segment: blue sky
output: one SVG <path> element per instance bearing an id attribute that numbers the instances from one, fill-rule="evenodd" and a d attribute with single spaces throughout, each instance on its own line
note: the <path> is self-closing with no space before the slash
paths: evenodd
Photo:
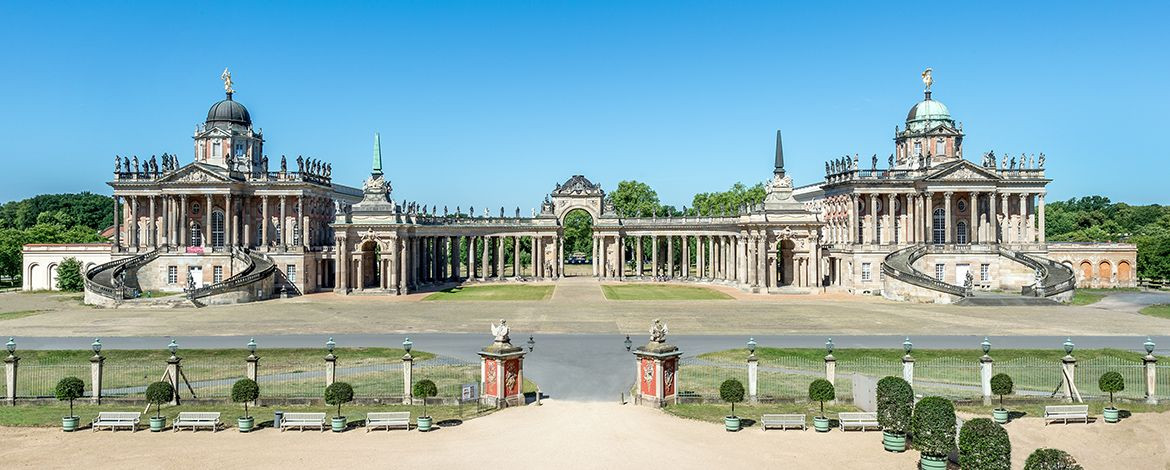
<path id="1" fill-rule="evenodd" d="M 107 193 L 113 156 L 177 153 L 184 164 L 192 160 L 191 132 L 222 93 L 221 70 L 230 65 L 237 93 L 265 134 L 267 155 L 313 156 L 333 163 L 335 180 L 358 187 L 368 174 L 373 132 L 381 131 L 385 166 L 397 198 L 451 206 L 534 207 L 556 183 L 581 173 L 611 190 L 622 178 L 648 182 L 667 204 L 688 205 L 693 194 L 769 177 L 775 129 L 783 129 L 789 170 L 799 185 L 814 182 L 823 174 L 823 161 L 845 154 L 887 155 L 893 151 L 892 133 L 921 95 L 920 70 L 934 67 L 934 93 L 964 125 L 969 160 L 988 150 L 1048 154 L 1049 201 L 1094 193 L 1133 203 L 1168 203 L 1165 181 L 1170 169 L 1165 119 L 1170 103 L 1170 35 L 1164 30 L 1170 2 L 897 2 L 482 2 L 262 3 L 240 2 L 81 3 L 19 2 L 0 2 L 0 83 L 5 111 L 0 114 L 0 200 L 85 190 Z"/>

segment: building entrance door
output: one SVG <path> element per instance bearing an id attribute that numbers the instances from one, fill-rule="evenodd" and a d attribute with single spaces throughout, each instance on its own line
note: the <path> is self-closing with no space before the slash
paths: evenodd
<path id="1" fill-rule="evenodd" d="M 193 280 L 192 284 L 196 288 L 200 288 L 204 286 L 203 279 L 203 271 L 201 266 L 193 266 L 188 268 L 188 277 Z"/>
<path id="2" fill-rule="evenodd" d="M 954 285 L 963 286 L 966 284 L 966 279 L 968 274 L 970 270 L 970 264 L 957 264 L 955 272 L 956 276 Z"/>

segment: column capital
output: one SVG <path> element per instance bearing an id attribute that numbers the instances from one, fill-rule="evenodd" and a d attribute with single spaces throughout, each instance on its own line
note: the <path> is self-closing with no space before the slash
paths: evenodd
<path id="1" fill-rule="evenodd" d="M 946 191 L 944 194 L 945 197 L 950 198 L 954 195 L 954 192 L 952 191 Z"/>

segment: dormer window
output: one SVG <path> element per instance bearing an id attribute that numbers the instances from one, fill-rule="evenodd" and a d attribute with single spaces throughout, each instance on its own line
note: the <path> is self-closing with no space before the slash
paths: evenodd
<path id="1" fill-rule="evenodd" d="M 935 155 L 946 155 L 945 139 L 941 137 L 936 140 L 936 146 Z"/>

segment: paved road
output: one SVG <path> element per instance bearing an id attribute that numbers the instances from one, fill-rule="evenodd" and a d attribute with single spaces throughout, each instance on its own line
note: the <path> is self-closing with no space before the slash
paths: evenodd
<path id="1" fill-rule="evenodd" d="M 561 399 L 591 401 L 614 401 L 633 384 L 634 370 L 632 357 L 625 349 L 623 335 L 583 334 L 534 334 L 535 348 L 526 360 L 526 370 L 529 377 L 538 383 L 545 394 Z M 492 340 L 488 334 L 423 333 L 410 335 L 417 349 L 469 361 L 478 361 L 477 351 Z M 735 335 L 674 335 L 668 338 L 689 356 L 714 351 L 745 347 L 747 337 Z M 88 349 L 93 337 L 18 337 L 17 342 L 20 349 Z M 1112 348 L 1140 351 L 1145 336 L 1088 336 L 1072 338 L 1079 349 Z M 323 348 L 327 337 L 322 335 L 256 336 L 262 357 L 264 348 Z M 175 338 L 181 348 L 240 348 L 242 358 L 249 336 L 180 336 Z M 967 348 L 977 352 L 982 336 L 921 336 L 912 338 L 916 349 Z M 1065 336 L 1006 336 L 991 338 L 994 348 L 1049 348 L 1059 350 Z M 333 336 L 339 347 L 400 347 L 404 335 L 344 334 Z M 838 349 L 859 348 L 901 348 L 903 336 L 834 336 L 833 341 Z M 822 348 L 826 338 L 822 336 L 764 335 L 754 337 L 761 346 L 777 347 Z M 101 340 L 107 349 L 164 349 L 170 337 L 108 337 Z M 1157 352 L 1170 355 L 1170 335 L 1152 338 L 1161 347 Z M 529 336 L 522 332 L 513 332 L 513 344 L 524 345 Z M 631 337 L 635 346 L 645 342 L 646 335 Z"/>

